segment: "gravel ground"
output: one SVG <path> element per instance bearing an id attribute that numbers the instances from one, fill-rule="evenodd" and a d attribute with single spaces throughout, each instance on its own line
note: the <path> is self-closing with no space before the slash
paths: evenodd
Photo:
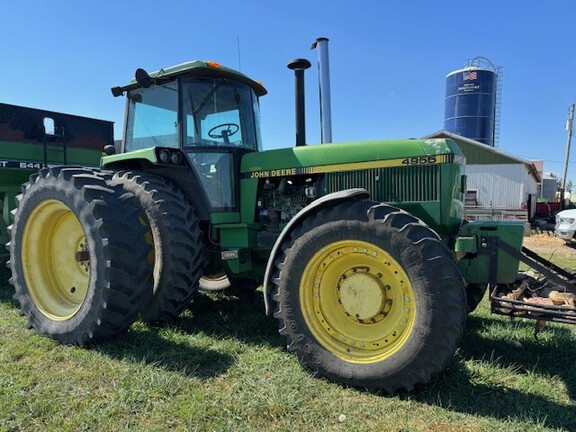
<path id="1" fill-rule="evenodd" d="M 573 243 L 573 246 L 569 246 L 565 244 L 564 240 L 549 234 L 534 234 L 524 238 L 523 245 L 528 248 L 540 254 L 545 258 L 550 259 L 551 256 L 571 257 L 576 259 L 576 243 Z"/>

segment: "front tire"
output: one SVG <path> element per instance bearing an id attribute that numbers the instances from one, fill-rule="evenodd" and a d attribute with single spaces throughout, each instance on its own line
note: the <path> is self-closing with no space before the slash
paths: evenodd
<path id="1" fill-rule="evenodd" d="M 106 339 L 128 328 L 137 317 L 140 309 L 148 300 L 152 285 L 146 280 L 151 268 L 145 263 L 149 247 L 144 241 L 145 228 L 138 223 L 138 209 L 130 203 L 130 195 L 108 186 L 103 178 L 86 168 L 44 168 L 22 187 L 22 194 L 17 197 L 18 205 L 14 212 L 9 246 L 12 277 L 10 281 L 15 288 L 15 299 L 20 305 L 21 313 L 28 318 L 29 326 L 41 335 L 45 335 L 64 343 L 84 346 L 96 341 Z"/>
<path id="2" fill-rule="evenodd" d="M 401 389 L 412 390 L 415 385 L 428 382 L 432 374 L 441 371 L 453 354 L 463 330 L 466 314 L 466 298 L 462 279 L 449 251 L 436 234 L 417 219 L 405 212 L 386 205 L 365 201 L 337 205 L 332 208 L 321 210 L 294 229 L 289 240 L 283 246 L 274 277 L 273 299 L 276 303 L 275 317 L 279 319 L 280 333 L 287 337 L 289 349 L 297 354 L 301 363 L 320 375 L 352 386 L 381 389 L 391 393 Z"/>

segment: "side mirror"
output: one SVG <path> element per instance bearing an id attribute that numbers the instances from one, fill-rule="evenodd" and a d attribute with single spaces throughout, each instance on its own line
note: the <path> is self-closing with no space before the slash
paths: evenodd
<path id="1" fill-rule="evenodd" d="M 104 152 L 107 156 L 111 156 L 116 154 L 116 150 L 114 146 L 112 145 L 106 145 L 104 148 Z"/>
<path id="2" fill-rule="evenodd" d="M 121 86 L 117 86 L 111 88 L 112 95 L 115 97 L 122 96 L 124 92 L 124 91 Z"/>

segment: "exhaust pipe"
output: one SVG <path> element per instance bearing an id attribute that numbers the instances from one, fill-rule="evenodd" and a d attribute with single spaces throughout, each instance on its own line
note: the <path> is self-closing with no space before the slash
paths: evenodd
<path id="1" fill-rule="evenodd" d="M 295 78 L 295 99 L 296 97 L 295 106 L 296 128 L 296 146 L 306 146 L 305 115 L 305 101 L 304 78 L 304 71 L 311 67 L 311 63 L 305 59 L 295 59 L 288 64 L 289 69 L 294 70 Z"/>
<path id="2" fill-rule="evenodd" d="M 332 142 L 332 131 L 331 108 L 330 83 L 329 60 L 328 43 L 330 39 L 323 37 L 317 39 L 312 45 L 311 49 L 318 48 L 318 63 L 319 85 L 320 107 L 321 135 L 321 141 L 323 144 Z"/>

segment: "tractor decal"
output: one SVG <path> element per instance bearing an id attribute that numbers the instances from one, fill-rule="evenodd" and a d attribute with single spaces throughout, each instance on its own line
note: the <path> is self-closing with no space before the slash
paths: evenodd
<path id="1" fill-rule="evenodd" d="M 383 160 L 361 162 L 303 167 L 263 170 L 254 170 L 246 173 L 242 173 L 242 178 L 258 178 L 279 177 L 336 172 L 361 170 L 365 169 L 394 167 L 420 165 L 433 165 L 445 163 L 459 163 L 455 159 L 459 155 L 449 154 L 441 154 L 443 155 L 424 156 Z"/>

